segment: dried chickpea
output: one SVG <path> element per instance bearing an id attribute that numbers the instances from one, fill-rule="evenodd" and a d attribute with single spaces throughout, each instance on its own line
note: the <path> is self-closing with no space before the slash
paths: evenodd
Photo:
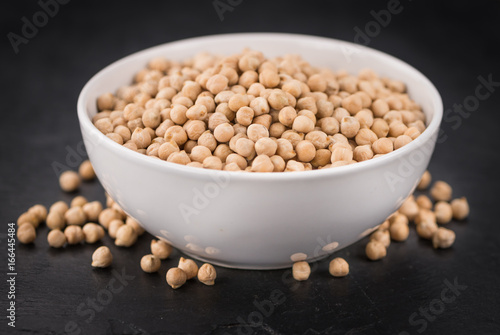
<path id="1" fill-rule="evenodd" d="M 105 246 L 101 246 L 95 250 L 92 256 L 92 264 L 90 264 L 94 267 L 105 268 L 110 266 L 112 262 L 113 258 L 113 257 L 109 248 Z"/>
<path id="2" fill-rule="evenodd" d="M 427 189 L 431 182 L 432 178 L 430 173 L 427 169 L 422 176 L 418 185 L 417 184 L 417 189 L 419 190 L 423 190 Z"/>
<path id="3" fill-rule="evenodd" d="M 292 269 L 292 274 L 294 279 L 298 281 L 304 281 L 308 279 L 310 275 L 311 271 L 309 264 L 305 261 L 294 262 Z"/>
<path id="4" fill-rule="evenodd" d="M 387 138 L 379 138 L 379 139 L 375 141 L 372 145 L 373 152 L 376 154 L 385 154 L 389 153 L 393 151 L 393 144 L 391 140 Z"/>
<path id="5" fill-rule="evenodd" d="M 332 260 L 329 264 L 329 273 L 334 277 L 344 277 L 348 275 L 349 271 L 349 264 L 343 258 L 337 257 Z"/>
<path id="6" fill-rule="evenodd" d="M 167 283 L 174 289 L 176 289 L 184 285 L 187 279 L 186 273 L 181 269 L 176 267 L 172 268 L 171 268 L 167 271 L 166 278 Z"/>
<path id="7" fill-rule="evenodd" d="M 273 156 L 276 152 L 277 148 L 277 142 L 276 142 L 272 139 L 268 137 L 263 137 L 259 139 L 258 139 L 255 144 L 255 150 L 257 155 L 266 155 L 269 157 Z"/>
<path id="8" fill-rule="evenodd" d="M 151 135 L 148 130 L 139 128 L 136 128 L 133 132 L 131 136 L 131 140 L 135 143 L 138 149 L 144 149 L 148 147 L 151 143 L 152 137 L 151 139 Z"/>
<path id="9" fill-rule="evenodd" d="M 391 224 L 389 228 L 389 232 L 392 239 L 399 242 L 407 240 L 407 239 L 409 235 L 409 229 L 408 224 L 401 222 L 396 222 L 392 224 Z"/>
<path id="10" fill-rule="evenodd" d="M 432 207 L 433 205 L 431 200 L 425 195 L 420 195 L 416 198 L 416 202 L 420 209 L 427 209 L 429 210 L 433 208 Z"/>
<path id="11" fill-rule="evenodd" d="M 40 221 L 36 215 L 32 212 L 28 212 L 30 211 L 23 213 L 18 217 L 17 221 L 17 225 L 20 226 L 24 224 L 28 223 L 37 228 L 40 222 Z"/>
<path id="12" fill-rule="evenodd" d="M 413 221 L 418 214 L 419 212 L 419 207 L 412 196 L 411 196 L 406 199 L 398 210 L 398 212 L 404 215 L 409 219 L 407 220 Z"/>
<path id="13" fill-rule="evenodd" d="M 311 119 L 304 115 L 299 115 L 301 116 L 298 116 L 293 120 L 292 129 L 298 132 L 303 133 L 307 133 L 314 130 L 314 123 Z"/>
<path id="14" fill-rule="evenodd" d="M 46 220 L 46 224 L 49 229 L 62 229 L 66 226 L 65 221 L 64 214 L 55 210 L 51 211 L 50 211 L 48 215 Z"/>
<path id="15" fill-rule="evenodd" d="M 438 201 L 435 205 L 434 210 L 436 217 L 436 222 L 440 224 L 445 224 L 450 222 L 453 216 L 453 212 L 452 207 L 448 202 L 444 201 Z"/>
<path id="16" fill-rule="evenodd" d="M 432 238 L 434 234 L 438 229 L 438 227 L 435 221 L 429 220 L 425 220 L 416 225 L 416 230 L 417 234 L 422 238 L 427 239 L 432 239 Z"/>
<path id="17" fill-rule="evenodd" d="M 74 198 L 73 198 L 70 204 L 70 207 L 83 207 L 89 201 L 83 196 L 78 196 Z"/>
<path id="18" fill-rule="evenodd" d="M 288 96 L 282 90 L 276 89 L 271 92 L 271 93 L 267 99 L 269 104 L 273 109 L 280 110 L 289 104 Z"/>
<path id="19" fill-rule="evenodd" d="M 47 241 L 49 245 L 50 246 L 54 248 L 59 248 L 63 247 L 66 243 L 66 237 L 64 233 L 61 230 L 57 229 L 52 229 L 47 236 Z"/>
<path id="20" fill-rule="evenodd" d="M 64 215 L 65 222 L 69 225 L 76 225 L 80 226 L 84 224 L 86 222 L 87 218 L 82 208 L 78 206 L 76 207 L 71 207 Z"/>
<path id="21" fill-rule="evenodd" d="M 188 280 L 197 276 L 198 272 L 198 265 L 191 259 L 186 259 L 182 257 L 181 257 L 179 261 L 178 268 L 182 270 L 186 275 L 186 279 Z"/>
<path id="22" fill-rule="evenodd" d="M 62 216 L 69 208 L 69 206 L 63 201 L 59 201 L 55 203 L 49 208 L 49 213 L 52 212 L 57 212 L 61 214 Z"/>
<path id="23" fill-rule="evenodd" d="M 114 219 L 109 223 L 108 230 L 108 234 L 111 238 L 115 239 L 116 238 L 116 234 L 119 228 L 125 224 L 122 220 L 118 219 Z"/>
<path id="24" fill-rule="evenodd" d="M 143 227 L 134 219 L 131 217 L 127 217 L 125 223 L 127 225 L 133 228 L 137 235 L 138 236 L 139 236 L 143 235 L 145 231 Z"/>
<path id="25" fill-rule="evenodd" d="M 198 276 L 198 280 L 202 283 L 209 286 L 214 285 L 216 277 L 216 271 L 214 267 L 210 264 L 206 263 L 199 268 L 197 276 Z"/>
<path id="26" fill-rule="evenodd" d="M 253 161 L 251 167 L 251 171 L 256 172 L 273 172 L 274 170 L 274 166 L 269 156 L 265 155 L 258 155 Z"/>
<path id="27" fill-rule="evenodd" d="M 437 229 L 432 238 L 432 243 L 434 248 L 441 248 L 443 249 L 448 248 L 452 246 L 455 240 L 455 233 L 451 230 L 441 227 Z"/>
<path id="28" fill-rule="evenodd" d="M 214 136 L 216 140 L 220 143 L 228 142 L 234 135 L 234 130 L 232 126 L 228 123 L 222 123 L 217 126 L 214 130 Z M 238 119 L 238 113 L 241 111 L 238 111 L 237 116 Z M 253 110 L 252 113 L 253 115 Z"/>
<path id="29" fill-rule="evenodd" d="M 150 254 L 142 257 L 140 263 L 141 268 L 144 272 L 148 273 L 152 273 L 156 272 L 160 269 L 161 263 L 160 259 L 154 255 Z"/>
<path id="30" fill-rule="evenodd" d="M 345 136 L 348 138 L 352 138 L 355 137 L 360 129 L 360 124 L 358 120 L 354 117 L 349 116 L 342 118 L 342 119 L 340 123 L 340 132 Z"/>
<path id="31" fill-rule="evenodd" d="M 372 240 L 377 241 L 383 244 L 385 248 L 388 248 L 390 244 L 391 240 L 391 238 L 389 230 L 380 230 L 380 227 L 378 230 L 371 234 L 370 238 L 370 242 Z"/>
<path id="32" fill-rule="evenodd" d="M 84 213 L 89 221 L 98 221 L 99 214 L 102 212 L 103 208 L 102 209 L 102 204 L 98 201 L 92 201 L 94 202 L 85 203 L 82 207 Z"/>
<path id="33" fill-rule="evenodd" d="M 382 243 L 375 240 L 371 240 L 366 246 L 365 251 L 366 255 L 369 259 L 373 261 L 378 260 L 385 257 L 387 253 L 385 246 Z"/>
<path id="34" fill-rule="evenodd" d="M 203 164 L 203 168 L 217 170 L 222 170 L 222 166 L 223 164 L 220 158 L 215 156 L 209 156 L 205 158 L 202 163 Z"/>
<path id="35" fill-rule="evenodd" d="M 30 224 L 24 224 L 20 226 L 18 226 L 17 233 L 17 237 L 20 243 L 24 244 L 28 244 L 33 243 L 36 238 L 36 231 L 34 226 Z"/>
<path id="36" fill-rule="evenodd" d="M 451 201 L 451 205 L 453 216 L 454 219 L 459 220 L 464 220 L 469 214 L 470 208 L 469 210 L 469 205 L 466 198 L 462 196 L 462 198 L 455 199 Z"/>
<path id="37" fill-rule="evenodd" d="M 38 204 L 33 206 L 28 209 L 28 213 L 34 215 L 37 222 L 40 223 L 46 220 L 47 216 L 47 211 L 46 207 L 40 204 Z"/>
<path id="38" fill-rule="evenodd" d="M 136 241 L 137 239 L 137 234 L 135 230 L 129 225 L 123 225 L 117 230 L 116 234 L 115 245 L 123 247 L 129 247 L 133 245 Z"/>
<path id="39" fill-rule="evenodd" d="M 98 219 L 99 223 L 106 229 L 110 228 L 109 227 L 110 222 L 116 219 L 121 219 L 121 215 L 115 210 L 111 208 L 106 208 L 108 209 L 105 209 L 99 214 Z"/>
<path id="40" fill-rule="evenodd" d="M 64 231 L 64 234 L 69 245 L 73 245 L 81 243 L 84 239 L 84 235 L 83 231 L 81 227 L 76 225 L 70 225 L 72 226 L 67 226 Z"/>
<path id="41" fill-rule="evenodd" d="M 450 185 L 443 181 L 436 181 L 430 191 L 430 194 L 433 199 L 437 201 L 450 201 L 452 197 L 452 189 Z"/>
<path id="42" fill-rule="evenodd" d="M 59 183 L 62 190 L 66 192 L 72 192 L 76 190 L 77 190 L 80 185 L 80 180 L 79 176 L 76 172 L 72 171 L 65 171 L 60 175 L 59 179 Z"/>
<path id="43" fill-rule="evenodd" d="M 169 244 L 161 240 L 152 240 L 150 245 L 152 254 L 159 258 L 160 260 L 167 259 L 170 255 L 172 252 L 172 246 Z"/>

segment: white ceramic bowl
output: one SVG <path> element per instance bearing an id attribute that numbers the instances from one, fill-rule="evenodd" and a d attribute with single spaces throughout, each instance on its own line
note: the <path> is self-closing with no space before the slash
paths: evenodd
<path id="1" fill-rule="evenodd" d="M 147 231 L 195 258 L 228 267 L 251 269 L 267 269 L 287 267 L 297 260 L 316 260 L 355 242 L 368 234 L 402 203 L 403 199 L 412 193 L 427 166 L 433 151 L 442 115 L 442 102 L 438 92 L 431 82 L 417 70 L 400 60 L 376 50 L 337 40 L 303 35 L 264 33 L 249 33 L 208 36 L 169 43 L 138 52 L 113 63 L 94 76 L 83 88 L 78 101 L 78 116 L 87 152 L 101 183 L 114 200 L 130 215 L 139 221 Z M 246 47 L 262 51 L 268 58 L 289 53 L 299 54 L 313 65 L 346 70 L 355 73 L 363 68 L 371 68 L 381 75 L 404 81 L 412 98 L 422 106 L 428 121 L 428 126 L 421 136 L 401 149 L 382 157 L 348 166 L 320 170 L 291 173 L 245 173 L 217 171 L 188 167 L 154 159 L 140 154 L 119 145 L 106 137 L 93 126 L 90 118 L 96 114 L 96 98 L 102 93 L 115 91 L 119 87 L 131 82 L 134 73 L 143 68 L 151 58 L 162 56 L 178 60 L 186 59 L 203 50 L 226 55 L 239 52 Z"/>

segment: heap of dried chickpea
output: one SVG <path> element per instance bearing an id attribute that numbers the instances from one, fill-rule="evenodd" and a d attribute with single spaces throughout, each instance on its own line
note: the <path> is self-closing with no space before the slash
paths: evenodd
<path id="1" fill-rule="evenodd" d="M 59 248 L 84 242 L 93 244 L 101 240 L 107 232 L 110 237 L 115 240 L 115 245 L 121 247 L 131 247 L 144 232 L 143 228 L 123 211 L 107 194 L 105 210 L 99 201 L 88 202 L 84 196 L 75 196 L 69 207 L 63 200 L 53 204 L 48 211 L 45 206 L 38 204 L 19 216 L 17 235 L 19 241 L 25 244 L 34 243 L 36 236 L 36 229 L 44 220 L 50 231 L 47 236 L 50 247 Z M 430 198 L 423 194 L 416 197 L 411 196 L 405 200 L 401 207 L 377 228 L 371 235 L 365 250 L 368 259 L 374 261 L 385 257 L 391 241 L 401 242 L 408 239 L 410 222 L 416 223 L 416 232 L 421 238 L 431 240 L 434 248 L 449 248 L 455 242 L 455 234 L 452 230 L 438 226 L 448 224 L 452 219 L 463 220 L 469 215 L 469 206 L 465 197 L 452 199 L 452 187 L 443 181 L 436 181 L 430 190 Z M 178 266 L 169 269 L 166 276 L 167 283 L 175 289 L 180 287 L 188 280 L 197 276 L 199 281 L 207 285 L 213 285 L 216 278 L 216 270 L 211 264 L 205 263 L 199 268 L 195 261 L 181 257 Z M 164 241 L 152 239 L 150 247 L 152 252 L 142 257 L 140 264 L 143 271 L 149 273 L 157 272 L 161 266 L 161 261 L 169 257 L 173 248 Z M 68 192 L 76 191 L 82 180 L 91 180 L 96 177 L 90 161 L 84 161 L 79 168 L 79 173 L 72 171 L 66 171 L 61 174 L 59 181 L 61 189 Z M 109 247 L 101 246 L 92 254 L 92 267 L 107 267 L 111 265 L 113 257 Z M 329 264 L 329 273 L 335 277 L 343 277 L 349 274 L 349 264 L 342 258 L 336 257 Z M 311 272 L 309 264 L 305 261 L 295 262 L 292 268 L 293 277 L 299 281 L 307 280 Z M 416 188 L 421 191 L 428 189 L 431 183 L 431 175 L 426 170 Z"/>
<path id="2" fill-rule="evenodd" d="M 261 52 L 245 49 L 242 53 L 226 57 L 203 53 L 182 62 L 158 58 L 152 59 L 146 68 L 137 73 L 133 85 L 121 87 L 115 94 L 105 93 L 97 99 L 98 112 L 93 118 L 94 125 L 110 139 L 130 149 L 154 158 L 189 166 L 228 171 L 273 172 L 312 170 L 346 165 L 375 158 L 402 147 L 417 138 L 425 129 L 425 116 L 419 105 L 409 98 L 404 82 L 380 77 L 370 69 L 361 70 L 357 76 L 345 72 L 313 67 L 298 56 L 292 54 L 267 60 Z"/>

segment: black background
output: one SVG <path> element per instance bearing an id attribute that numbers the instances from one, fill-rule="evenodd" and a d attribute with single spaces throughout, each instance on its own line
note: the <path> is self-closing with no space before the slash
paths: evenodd
<path id="1" fill-rule="evenodd" d="M 486 334 L 500 333 L 498 217 L 499 112 L 500 92 L 495 91 L 466 117 L 442 125 L 446 139 L 437 145 L 429 168 L 435 179 L 443 179 L 453 186 L 455 196 L 468 196 L 472 213 L 466 222 L 454 222 L 448 225 L 458 234 L 452 249 L 435 251 L 427 241 L 418 240 L 413 228 L 407 243 L 392 243 L 384 260 L 369 263 L 364 256 L 365 240 L 334 254 L 348 259 L 352 271 L 345 279 L 334 279 L 328 273 L 328 259 L 317 263 L 309 280 L 298 284 L 290 282 L 287 271 L 246 271 L 217 268 L 219 279 L 214 287 L 206 287 L 194 281 L 175 291 L 166 286 L 164 277 L 168 268 L 176 265 L 178 253 L 163 263 L 159 274 L 147 275 L 139 269 L 139 259 L 149 251 L 150 236 L 146 235 L 132 248 L 114 252 L 115 260 L 112 269 L 95 270 L 90 267 L 91 255 L 96 246 L 85 245 L 52 251 L 46 243 L 47 227 L 40 227 L 35 245 L 17 245 L 16 333 L 39 334 L 60 334 L 77 324 L 82 334 L 167 334 L 190 333 L 222 334 L 226 333 L 291 334 L 369 333 Z M 387 1 L 242 1 L 220 19 L 211 1 L 146 1 L 134 3 L 74 0 L 59 7 L 59 12 L 15 53 L 7 38 L 9 32 L 21 34 L 23 16 L 30 19 L 40 8 L 36 1 L 9 1 L 1 10 L 1 135 L 0 208 L 1 214 L 0 249 L 0 332 L 14 332 L 7 324 L 6 247 L 7 222 L 15 221 L 19 214 L 35 203 L 50 204 L 58 200 L 70 201 L 72 197 L 59 190 L 56 175 L 51 166 L 54 161 L 71 166 L 72 161 L 66 158 L 69 151 L 76 149 L 81 140 L 76 113 L 76 101 L 81 88 L 92 75 L 110 63 L 129 54 L 151 46 L 188 37 L 229 32 L 287 32 L 317 35 L 357 42 L 355 28 L 363 29 L 374 19 L 370 11 L 387 9 Z M 369 46 L 396 56 L 419 69 L 434 83 L 442 95 L 445 110 L 474 96 L 479 76 L 500 82 L 500 1 L 419 1 L 401 0 L 402 12 L 392 16 L 390 23 L 367 41 Z M 113 275 L 113 269 L 135 277 L 92 318 L 77 311 L 77 305 L 102 296 Z M 285 301 L 261 318 L 254 301 L 261 302 L 270 298 L 273 291 L 282 293 Z M 439 303 L 446 280 L 466 286 L 452 303 Z M 95 182 L 83 184 L 80 193 L 91 199 L 104 200 L 102 188 Z M 430 307 L 435 309 L 427 320 L 421 315 Z M 408 320 L 416 312 L 414 323 Z M 112 245 L 107 237 L 102 243 Z M 258 322 L 250 327 L 250 320 Z"/>

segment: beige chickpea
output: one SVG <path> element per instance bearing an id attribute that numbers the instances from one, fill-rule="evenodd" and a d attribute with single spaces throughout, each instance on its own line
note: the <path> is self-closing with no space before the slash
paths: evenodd
<path id="1" fill-rule="evenodd" d="M 436 181 L 430 191 L 430 194 L 433 199 L 437 201 L 450 201 L 452 197 L 452 190 L 451 186 L 447 183 L 443 181 Z"/>
<path id="2" fill-rule="evenodd" d="M 435 221 L 429 220 L 424 220 L 417 224 L 416 229 L 417 234 L 422 238 L 427 239 L 432 239 L 432 238 L 434 234 L 438 229 L 438 227 Z"/>
<path id="3" fill-rule="evenodd" d="M 102 211 L 103 209 L 102 204 L 98 201 L 93 201 L 88 203 L 87 203 L 82 206 L 83 211 L 89 221 L 98 221 L 99 215 Z"/>
<path id="4" fill-rule="evenodd" d="M 99 214 L 98 219 L 99 223 L 106 229 L 110 228 L 109 227 L 110 222 L 116 219 L 121 219 L 121 214 L 119 213 L 115 210 L 111 208 L 106 208 L 108 209 L 105 209 Z"/>
<path id="5" fill-rule="evenodd" d="M 28 209 L 28 213 L 34 215 L 37 222 L 40 223 L 46 220 L 48 214 L 47 209 L 46 207 L 40 204 L 38 204 L 33 206 Z"/>
<path id="6" fill-rule="evenodd" d="M 157 257 L 154 255 L 150 254 L 142 257 L 140 263 L 141 268 L 144 272 L 148 273 L 152 273 L 156 272 L 160 269 L 161 265 L 161 260 Z"/>
<path id="7" fill-rule="evenodd" d="M 366 145 L 370 145 L 371 146 L 378 138 L 376 134 L 371 130 L 367 128 L 364 128 L 359 130 L 357 134 L 355 136 L 355 141 L 358 146 Z"/>
<path id="8" fill-rule="evenodd" d="M 354 114 L 358 113 L 363 107 L 363 101 L 359 95 L 355 94 L 354 94 L 342 99 L 341 106 L 346 109 L 349 113 Z"/>
<path id="9" fill-rule="evenodd" d="M 298 132 L 303 133 L 307 133 L 314 130 L 314 123 L 311 119 L 304 115 L 301 115 L 296 117 L 293 121 L 292 129 Z"/>
<path id="10" fill-rule="evenodd" d="M 113 257 L 109 248 L 105 246 L 101 246 L 95 250 L 92 256 L 92 264 L 90 264 L 94 267 L 105 268 L 110 266 L 113 260 Z"/>
<path id="11" fill-rule="evenodd" d="M 66 237 L 64 233 L 61 230 L 57 229 L 53 229 L 48 233 L 47 238 L 48 245 L 54 248 L 59 248 L 63 247 L 66 243 Z"/>
<path id="12" fill-rule="evenodd" d="M 230 164 L 234 163 L 237 164 L 240 169 L 243 170 L 247 167 L 247 160 L 239 154 L 233 153 L 229 155 L 228 155 L 226 159 L 226 164 Z"/>
<path id="13" fill-rule="evenodd" d="M 293 160 L 288 160 L 286 164 L 285 172 L 294 172 L 305 171 L 305 167 L 303 163 Z"/>
<path id="14" fill-rule="evenodd" d="M 432 238 L 432 243 L 434 248 L 441 248 L 443 249 L 448 248 L 452 246 L 455 240 L 455 234 L 452 230 L 441 227 L 437 229 Z"/>
<path id="15" fill-rule="evenodd" d="M 210 264 L 206 263 L 199 268 L 197 276 L 198 276 L 198 280 L 202 283 L 209 286 L 214 285 L 216 277 L 217 277 L 215 268 Z"/>
<path id="16" fill-rule="evenodd" d="M 361 145 L 356 147 L 353 151 L 353 159 L 359 162 L 367 160 L 373 158 L 374 154 L 371 148 L 371 145 Z"/>
<path id="17" fill-rule="evenodd" d="M 269 156 L 265 155 L 258 155 L 253 161 L 251 167 L 251 171 L 256 172 L 273 172 L 274 170 L 274 166 Z"/>
<path id="18" fill-rule="evenodd" d="M 438 201 L 435 205 L 434 210 L 436 217 L 436 222 L 440 224 L 444 224 L 448 223 L 452 220 L 453 214 L 452 206 L 447 202 L 445 201 Z"/>
<path id="19" fill-rule="evenodd" d="M 463 220 L 468 217 L 470 209 L 469 210 L 469 205 L 466 198 L 462 196 L 462 198 L 455 199 L 451 201 L 451 205 L 453 216 L 454 219 L 459 220 Z"/>
<path id="20" fill-rule="evenodd" d="M 336 118 L 332 117 L 328 117 L 326 118 L 320 119 L 320 124 L 321 130 L 327 134 L 328 135 L 333 135 L 339 132 L 340 128 L 340 125 Z"/>
<path id="21" fill-rule="evenodd" d="M 389 232 L 392 239 L 396 241 L 406 241 L 409 235 L 409 229 L 408 224 L 401 222 L 396 222 L 392 224 L 391 224 L 389 228 Z"/>
<path id="22" fill-rule="evenodd" d="M 369 259 L 373 261 L 378 260 L 384 258 L 387 254 L 386 247 L 380 242 L 375 240 L 371 240 L 366 246 L 365 251 L 366 255 Z"/>
<path id="23" fill-rule="evenodd" d="M 104 229 L 100 225 L 93 223 L 88 223 L 83 226 L 82 230 L 84 234 L 85 242 L 89 244 L 91 244 L 95 243 L 99 241 L 104 237 L 105 233 Z"/>
<path id="24" fill-rule="evenodd" d="M 76 172 L 72 171 L 65 171 L 60 175 L 59 180 L 59 184 L 62 190 L 66 192 L 72 192 L 76 190 L 77 190 L 80 185 L 80 180 L 79 176 Z"/>
<path id="25" fill-rule="evenodd" d="M 82 225 L 86 222 L 87 218 L 82 208 L 78 206 L 76 207 L 71 207 L 64 215 L 65 222 L 69 225 L 77 225 L 81 226 Z"/>
<path id="26" fill-rule="evenodd" d="M 207 107 L 204 105 L 200 105 L 194 104 L 196 105 L 191 106 L 185 113 L 187 119 L 192 120 L 203 120 L 207 117 L 208 113 Z M 184 122 L 180 123 L 178 124 L 183 124 Z"/>
<path id="27" fill-rule="evenodd" d="M 84 207 L 82 206 L 89 202 L 88 201 L 85 197 L 80 195 L 81 196 L 75 196 L 77 197 L 73 198 L 70 204 L 70 207 Z"/>
<path id="28" fill-rule="evenodd" d="M 373 241 L 377 241 L 383 244 L 385 248 L 388 248 L 391 242 L 391 236 L 389 230 L 380 230 L 380 227 L 378 230 L 371 234 L 370 239 L 370 241 L 375 240 Z"/>
<path id="29" fill-rule="evenodd" d="M 418 224 L 424 221 L 429 221 L 436 222 L 436 217 L 434 212 L 430 210 L 426 209 L 420 209 L 419 213 L 418 214 L 415 218 L 415 223 Z"/>
<path id="30" fill-rule="evenodd" d="M 159 258 L 161 260 L 166 259 L 169 257 L 172 252 L 172 246 L 164 241 L 160 240 L 152 240 L 150 246 L 152 254 Z"/>
<path id="31" fill-rule="evenodd" d="M 142 116 L 142 121 L 145 127 L 156 128 L 160 125 L 161 121 L 161 119 L 160 110 L 159 110 L 155 108 L 152 108 L 145 110 Z"/>
<path id="32" fill-rule="evenodd" d="M 244 157 L 248 157 L 252 155 L 255 152 L 254 147 L 254 142 L 251 140 L 247 138 L 239 138 L 236 142 L 234 151 L 240 155 Z M 278 145 L 278 151 L 279 149 L 279 143 Z"/>
<path id="33" fill-rule="evenodd" d="M 245 106 L 239 109 L 236 114 L 236 121 L 240 124 L 245 126 L 249 126 L 251 124 L 255 114 L 253 109 L 249 107 Z"/>
<path id="34" fill-rule="evenodd" d="M 281 156 L 284 160 L 288 160 L 296 156 L 296 152 L 294 151 L 292 143 L 288 140 L 283 138 L 281 138 L 277 140 L 277 155 Z"/>
<path id="35" fill-rule="evenodd" d="M 372 149 L 375 154 L 385 154 L 389 153 L 393 151 L 393 143 L 390 139 L 386 138 L 379 138 L 379 139 L 375 141 L 372 145 Z"/>
<path id="36" fill-rule="evenodd" d="M 128 216 L 127 218 L 126 216 L 125 224 L 133 228 L 138 237 L 144 234 L 145 230 L 139 223 L 139 222 L 132 218 L 133 217 Z"/>
<path id="37" fill-rule="evenodd" d="M 49 229 L 62 229 L 66 226 L 65 221 L 64 214 L 55 210 L 51 211 L 50 211 L 48 215 L 46 220 L 46 224 Z"/>
<path id="38" fill-rule="evenodd" d="M 425 195 L 420 195 L 416 198 L 416 202 L 419 207 L 419 208 L 424 209 L 428 209 L 428 210 L 432 209 L 433 204 L 429 197 L 428 197 Z"/>
<path id="39" fill-rule="evenodd" d="M 31 224 L 23 224 L 20 226 L 18 226 L 17 231 L 17 238 L 20 243 L 24 244 L 28 244 L 33 243 L 36 238 L 36 232 L 35 227 Z"/>
<path id="40" fill-rule="evenodd" d="M 67 242 L 69 245 L 73 245 L 81 243 L 84 239 L 85 237 L 82 229 L 81 226 L 74 225 L 70 225 L 65 228 L 64 232 Z"/>
<path id="41" fill-rule="evenodd" d="M 286 166 L 286 164 L 284 160 L 281 156 L 277 155 L 274 155 L 270 157 L 270 159 L 273 164 L 274 168 L 273 172 L 282 172 L 285 170 Z"/>
<path id="42" fill-rule="evenodd" d="M 222 166 L 223 164 L 220 158 L 215 156 L 209 156 L 204 159 L 202 163 L 203 164 L 203 168 L 217 170 L 222 170 Z"/>
<path id="43" fill-rule="evenodd" d="M 192 161 L 196 162 L 203 163 L 204 159 L 208 157 L 212 156 L 212 152 L 208 148 L 204 146 L 199 145 L 194 147 L 191 151 L 190 157 Z"/>
<path id="44" fill-rule="evenodd" d="M 259 82 L 267 88 L 273 88 L 277 86 L 280 82 L 280 78 L 277 72 L 269 69 L 267 69 L 262 71 L 259 75 Z"/>
<path id="45" fill-rule="evenodd" d="M 138 149 L 144 149 L 148 147 L 151 143 L 152 137 L 151 139 L 151 135 L 148 130 L 139 128 L 136 128 L 133 132 L 131 136 L 131 140 L 135 143 Z"/>
<path id="46" fill-rule="evenodd" d="M 308 110 L 312 112 L 312 113 L 316 113 L 317 112 L 317 108 L 316 101 L 313 96 L 307 96 L 299 99 L 296 104 L 296 108 L 299 110 Z"/>
<path id="47" fill-rule="evenodd" d="M 229 109 L 235 112 L 237 112 L 240 108 L 248 106 L 249 102 L 250 102 L 248 96 L 241 94 L 237 93 L 239 94 L 235 94 L 229 99 L 228 104 Z"/>
<path id="48" fill-rule="evenodd" d="M 282 89 L 285 92 L 289 93 L 296 98 L 300 97 L 300 96 L 302 93 L 301 84 L 299 80 L 289 80 L 283 84 Z"/>
<path id="49" fill-rule="evenodd" d="M 262 97 L 257 97 L 251 101 L 249 107 L 254 111 L 254 115 L 257 116 L 263 115 L 269 113 L 270 109 L 269 105 L 266 99 Z"/>
<path id="50" fill-rule="evenodd" d="M 174 289 L 176 289 L 180 287 L 186 283 L 187 277 L 186 273 L 181 269 L 176 267 L 172 268 L 171 268 L 167 271 L 166 278 L 167 283 Z"/>
<path id="51" fill-rule="evenodd" d="M 310 275 L 311 271 L 309 264 L 305 261 L 298 261 L 300 262 L 295 262 L 292 267 L 292 274 L 294 279 L 298 281 L 304 281 L 308 279 Z"/>
<path id="52" fill-rule="evenodd" d="M 96 175 L 94 171 L 93 167 L 90 161 L 89 160 L 85 160 L 80 164 L 79 169 L 78 171 L 80 176 L 82 179 L 87 181 L 95 179 Z"/>
<path id="53" fill-rule="evenodd" d="M 290 106 L 286 106 L 279 111 L 279 122 L 288 127 L 291 127 L 294 121 L 297 116 L 297 112 L 296 112 L 295 108 L 294 108 Z"/>
<path id="54" fill-rule="evenodd" d="M 341 119 L 340 126 L 340 132 L 345 136 L 348 138 L 352 138 L 355 137 L 360 129 L 360 124 L 358 120 L 354 117 L 345 117 Z"/>
<path id="55" fill-rule="evenodd" d="M 234 128 L 228 123 L 222 123 L 217 126 L 214 131 L 214 136 L 217 141 L 221 143 L 228 142 L 234 135 Z"/>
<path id="56" fill-rule="evenodd" d="M 188 120 L 183 126 L 184 129 L 189 140 L 193 140 L 194 141 L 198 140 L 201 135 L 206 131 L 206 125 L 204 121 L 198 120 Z M 186 145 L 187 141 L 185 145 L 185 150 L 187 151 Z"/>
<path id="57" fill-rule="evenodd" d="M 117 230 L 116 234 L 115 245 L 123 247 L 129 247 L 133 245 L 136 241 L 137 239 L 137 234 L 133 227 L 129 225 L 123 225 Z"/>
<path id="58" fill-rule="evenodd" d="M 167 143 L 168 142 L 173 141 L 179 146 L 187 142 L 188 138 L 186 131 L 181 127 L 181 126 L 178 125 L 170 127 L 166 130 L 164 137 Z"/>
<path id="59" fill-rule="evenodd" d="M 337 257 L 332 260 L 329 264 L 329 273 L 334 277 L 344 277 L 348 275 L 349 271 L 349 264 L 343 258 Z"/>
<path id="60" fill-rule="evenodd" d="M 345 161 L 347 162 L 352 160 L 353 156 L 353 152 L 349 147 L 349 149 L 342 147 L 338 147 L 333 150 L 331 157 L 331 162 L 334 163 L 340 161 Z"/>
<path id="61" fill-rule="evenodd" d="M 370 129 L 376 134 L 379 139 L 383 138 L 388 135 L 389 131 L 389 126 L 385 120 L 379 118 L 375 118 L 373 124 Z"/>
<path id="62" fill-rule="evenodd" d="M 277 142 L 274 140 L 268 137 L 262 137 L 255 142 L 255 150 L 257 155 L 266 155 L 269 157 L 273 156 L 276 153 L 277 149 Z"/>
<path id="63" fill-rule="evenodd" d="M 187 280 L 191 279 L 197 276 L 198 272 L 198 265 L 191 259 L 186 259 L 182 257 L 181 257 L 179 261 L 178 268 L 184 271 Z"/>
<path id="64" fill-rule="evenodd" d="M 178 144 L 173 140 L 171 140 L 160 145 L 158 149 L 158 155 L 160 159 L 164 160 L 168 160 L 168 159 L 173 153 L 181 151 L 180 150 Z"/>
<path id="65" fill-rule="evenodd" d="M 397 137 L 394 143 L 394 149 L 396 150 L 412 142 L 412 138 L 410 136 L 406 135 L 401 135 Z"/>
<path id="66" fill-rule="evenodd" d="M 125 224 L 122 220 L 118 219 L 115 219 L 111 221 L 108 226 L 108 234 L 111 238 L 115 239 L 116 238 L 116 234 L 119 228 Z"/>
<path id="67" fill-rule="evenodd" d="M 28 212 L 25 212 L 20 215 L 17 220 L 17 225 L 20 226 L 24 224 L 28 223 L 36 228 L 37 228 L 40 222 L 39 218 L 32 212 Z"/>
<path id="68" fill-rule="evenodd" d="M 251 124 L 247 129 L 247 135 L 250 140 L 254 142 L 256 142 L 260 139 L 269 137 L 269 132 L 267 128 L 263 125 L 259 124 Z"/>
<path id="69" fill-rule="evenodd" d="M 115 100 L 115 98 L 113 94 L 108 92 L 99 96 L 97 99 L 97 106 L 99 111 L 108 110 L 112 110 L 114 106 Z"/>
<path id="70" fill-rule="evenodd" d="M 419 212 L 419 207 L 412 195 L 406 199 L 398 210 L 398 212 L 404 215 L 409 219 L 407 220 L 413 221 L 418 214 Z"/>
<path id="71" fill-rule="evenodd" d="M 286 106 L 289 105 L 289 102 L 287 94 L 281 90 L 277 89 L 276 89 L 271 92 L 271 93 L 267 99 L 269 104 L 273 109 L 280 110 Z"/>
<path id="72" fill-rule="evenodd" d="M 113 128 L 112 121 L 108 118 L 103 118 L 94 122 L 95 127 L 105 135 L 112 132 L 114 127 Z"/>
<path id="73" fill-rule="evenodd" d="M 422 176 L 418 185 L 417 184 L 417 189 L 420 190 L 426 190 L 429 186 L 432 180 L 432 177 L 429 171 L 427 169 Z"/>
<path id="74" fill-rule="evenodd" d="M 297 155 L 297 159 L 302 162 L 308 162 L 312 161 L 315 157 L 316 153 L 316 149 L 314 145 L 310 141 L 306 140 L 301 140 L 303 141 L 298 142 L 295 148 L 296 153 Z"/>

